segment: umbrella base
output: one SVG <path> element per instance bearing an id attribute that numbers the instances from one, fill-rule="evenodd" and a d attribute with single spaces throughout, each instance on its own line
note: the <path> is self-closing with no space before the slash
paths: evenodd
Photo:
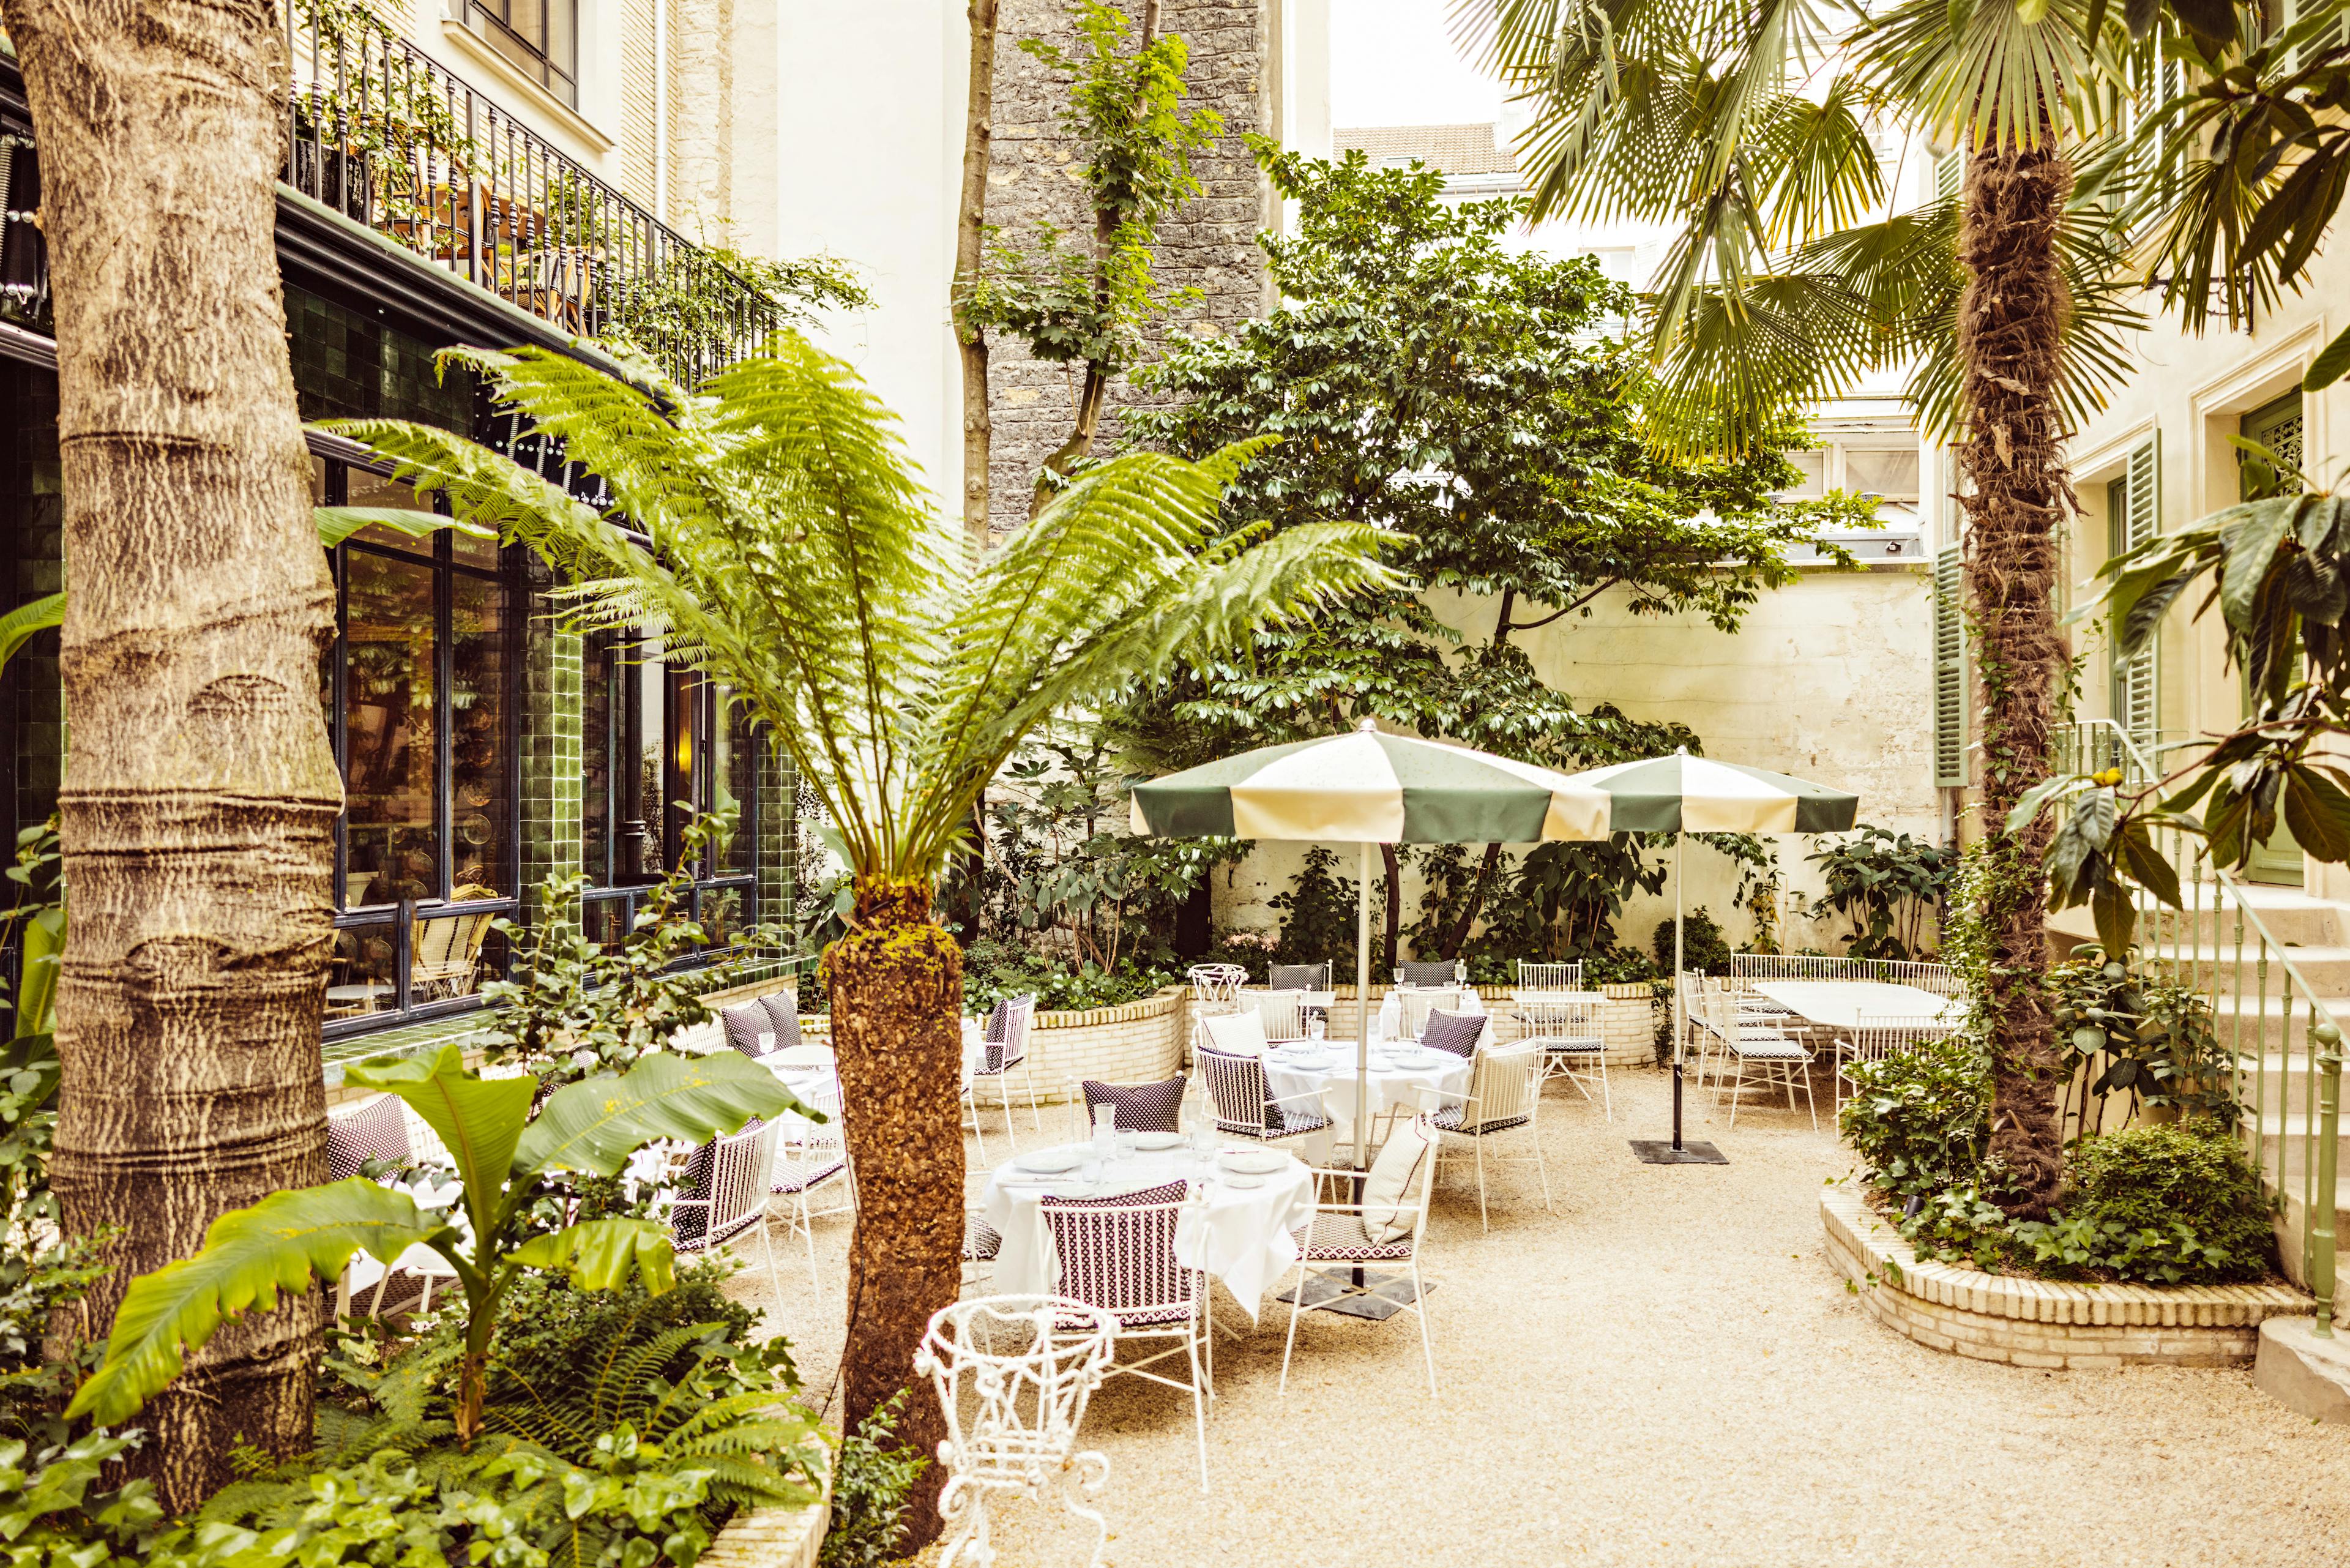
<path id="1" fill-rule="evenodd" d="M 1358 1271 L 1356 1278 L 1343 1280 L 1310 1273 L 1297 1290 L 1277 1295 L 1276 1301 L 1293 1302 L 1302 1309 L 1332 1312 L 1381 1322 L 1416 1301 L 1412 1281 L 1409 1277 Z"/>
<path id="2" fill-rule="evenodd" d="M 1630 1140 L 1630 1146 L 1638 1162 L 1660 1165 L 1723 1165 L 1729 1162 L 1714 1145 L 1707 1142 L 1690 1142 L 1676 1149 L 1669 1140 Z"/>

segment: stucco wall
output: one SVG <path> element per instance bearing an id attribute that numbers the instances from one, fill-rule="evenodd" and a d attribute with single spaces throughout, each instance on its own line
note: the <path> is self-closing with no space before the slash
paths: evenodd
<path id="1" fill-rule="evenodd" d="M 1813 573 L 1762 597 L 1733 636 L 1697 620 L 1630 616 L 1617 595 L 1596 602 L 1591 615 L 1515 635 L 1544 680 L 1587 709 L 1609 701 L 1638 718 L 1685 722 L 1701 736 L 1707 754 L 1854 789 L 1861 795 L 1860 820 L 1936 841 L 1942 835 L 1930 768 L 1930 580 L 1920 568 Z M 1217 917 L 1223 925 L 1273 929 L 1279 916 L 1267 906 L 1296 872 L 1305 846 L 1271 844 L 1217 880 Z M 1747 917 L 1731 910 L 1737 881 L 1734 865 L 1710 848 L 1691 844 L 1684 858 L 1687 905 L 1709 907 L 1736 942 L 1752 935 Z M 1618 936 L 1645 947 L 1651 930 L 1672 912 L 1669 885 L 1661 897 L 1635 896 L 1617 922 Z M 1493 604 L 1440 593 L 1429 600 L 1441 620 L 1482 639 L 1492 630 Z M 1802 836 L 1779 840 L 1784 885 L 1807 899 L 1819 890 L 1818 871 L 1803 858 L 1816 846 Z M 1801 924 L 1788 919 L 1780 930 L 1783 944 L 1841 950 L 1844 921 Z M 1419 885 L 1407 877 L 1404 921 L 1412 919 Z M 1352 876 L 1356 854 L 1342 850 L 1343 874 Z"/>

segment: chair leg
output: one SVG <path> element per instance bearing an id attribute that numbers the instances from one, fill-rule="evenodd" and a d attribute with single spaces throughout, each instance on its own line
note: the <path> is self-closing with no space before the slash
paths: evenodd
<path id="1" fill-rule="evenodd" d="M 1429 1377 L 1432 1404 L 1440 1398 L 1438 1389 L 1429 1321 L 1425 1308 L 1425 1295 L 1418 1265 L 1417 1250 L 1415 1245 L 1410 1269 L 1414 1295 L 1414 1312 L 1419 1321 L 1424 1360 Z"/>
<path id="2" fill-rule="evenodd" d="M 1034 1081 L 1033 1062 L 1024 1061 L 1024 1078 L 1031 1104 L 1032 1116 L 1032 1131 L 1041 1136 L 1041 1116 Z"/>
<path id="3" fill-rule="evenodd" d="M 988 1168 L 991 1163 L 986 1153 L 980 1110 L 974 1087 L 966 1085 L 963 1091 L 963 1100 L 971 1108 L 972 1128 L 982 1168 Z"/>
<path id="4" fill-rule="evenodd" d="M 1001 1105 L 1005 1125 L 1005 1137 L 1013 1154 L 1017 1155 L 1016 1130 L 1008 1070 L 997 1075 Z"/>
<path id="5" fill-rule="evenodd" d="M 1202 1494 L 1210 1492 L 1204 1431 L 1206 1404 L 1198 1334 L 1187 1328 L 1187 1350 L 1191 1366 L 1191 1377 L 1195 1416 L 1195 1433 L 1201 1467 Z"/>
<path id="6" fill-rule="evenodd" d="M 1555 1213 L 1547 1182 L 1546 1165 L 1544 1158 L 1537 1124 L 1530 1124 L 1529 1130 L 1534 1144 L 1535 1162 L 1537 1166 L 1546 1212 Z"/>
<path id="7" fill-rule="evenodd" d="M 1606 1119 L 1612 1126 L 1612 1093 L 1610 1089 L 1605 1048 L 1596 1055 L 1599 1079 L 1602 1089 L 1602 1100 Z"/>
<path id="8" fill-rule="evenodd" d="M 1730 1126 L 1734 1130 L 1735 1121 L 1740 1097 L 1745 1079 L 1745 1064 L 1742 1059 L 1736 1057 L 1733 1053 L 1732 1060 L 1737 1073 L 1732 1081 L 1732 1091 L 1731 1104 Z"/>
<path id="9" fill-rule="evenodd" d="M 1301 1257 L 1296 1278 L 1291 1295 L 1291 1312 L 1287 1327 L 1281 1375 L 1276 1397 L 1285 1397 L 1286 1380 L 1294 1350 L 1295 1334 L 1307 1271 L 1305 1261 Z"/>
<path id="10" fill-rule="evenodd" d="M 1803 1080 L 1808 1111 L 1813 1129 L 1815 1133 L 1818 1129 L 1816 1113 L 1816 1102 L 1811 1080 L 1810 1064 L 1808 1061 L 1804 1065 Z"/>
<path id="11" fill-rule="evenodd" d="M 798 1223 L 804 1237 L 810 1273 L 812 1289 L 820 1289 L 820 1281 L 813 1242 L 813 1211 L 809 1204 L 807 1191 L 805 1186 L 795 1199 L 798 1213 Z"/>
<path id="12" fill-rule="evenodd" d="M 1471 1140 L 1475 1150 L 1481 1216 L 1481 1223 L 1486 1234 L 1490 1234 L 1490 1222 L 1487 1211 L 1487 1198 L 1482 1158 L 1483 1139 L 1480 1137 Z"/>

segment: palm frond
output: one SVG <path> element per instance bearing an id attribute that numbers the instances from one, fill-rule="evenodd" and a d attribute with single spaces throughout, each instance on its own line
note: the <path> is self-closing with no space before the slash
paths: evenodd
<path id="1" fill-rule="evenodd" d="M 1902 103 L 1931 133 L 1960 146 L 2037 147 L 2051 134 L 2084 130 L 2084 118 L 2099 100 L 2091 88 L 2098 65 L 2086 38 L 2089 0 L 1908 0 L 1874 21 L 1856 46 L 1856 72 L 1869 90 Z"/>

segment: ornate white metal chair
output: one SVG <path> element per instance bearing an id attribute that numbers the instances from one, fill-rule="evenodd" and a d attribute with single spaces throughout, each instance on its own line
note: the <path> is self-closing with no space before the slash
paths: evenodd
<path id="1" fill-rule="evenodd" d="M 979 1134 L 979 1082 L 991 1079 L 998 1084 L 1007 1140 L 1016 1154 L 1017 1145 L 1010 1075 L 1016 1071 L 1022 1075 L 1031 1105 L 1033 1131 L 1041 1131 L 1041 1114 L 1027 1056 L 1028 1040 L 1035 1006 L 1034 994 L 1000 1001 L 987 1020 L 985 1039 L 980 1060 L 972 1067 L 972 1083 L 967 1094 L 972 1113 L 973 1131 L 982 1137 L 981 1158 L 984 1162 L 983 1135 Z"/>
<path id="2" fill-rule="evenodd" d="M 329 1110 L 327 1146 L 329 1180 L 339 1180 L 361 1174 L 369 1162 L 383 1162 L 385 1184 L 408 1189 L 433 1168 L 453 1168 L 453 1163 L 437 1136 L 414 1110 L 391 1094 L 378 1094 L 366 1100 Z M 457 1282 L 458 1275 L 441 1254 L 425 1246 L 410 1248 L 389 1267 L 364 1251 L 355 1255 L 337 1282 L 335 1316 L 347 1316 L 356 1294 L 373 1285 L 367 1315 L 382 1317 L 386 1295 L 396 1274 L 413 1284 L 419 1293 L 413 1301 L 395 1297 L 393 1311 L 428 1311 L 437 1285 Z"/>
<path id="3" fill-rule="evenodd" d="M 1839 1113 L 1846 1098 L 1850 1067 L 1860 1062 L 1882 1061 L 1913 1049 L 1922 1043 L 1944 1038 L 1954 1031 L 1952 1025 L 1939 1019 L 1883 1017 L 1860 1013 L 1855 1027 L 1835 1039 L 1835 1082 L 1833 1113 Z"/>
<path id="4" fill-rule="evenodd" d="M 1228 964 L 1203 964 L 1191 966 L 1186 972 L 1191 990 L 1190 1046 L 1196 1047 L 1202 1036 L 1204 1021 L 1207 1017 L 1230 1013 L 1241 1008 L 1240 996 L 1249 976 L 1243 966 Z"/>
<path id="5" fill-rule="evenodd" d="M 1948 964 L 1920 961 L 1875 961 L 1878 972 L 1876 978 L 1893 983 L 1906 984 L 1946 998 L 1960 995 L 1960 985 L 1954 971 Z"/>
<path id="6" fill-rule="evenodd" d="M 747 1231 L 756 1231 L 772 1290 L 780 1295 L 780 1284 L 766 1221 L 779 1128 L 774 1124 L 754 1124 L 738 1133 L 713 1140 L 695 1152 L 688 1175 L 689 1187 L 672 1200 L 671 1220 L 674 1248 L 679 1253 L 700 1254 L 716 1251 Z"/>
<path id="7" fill-rule="evenodd" d="M 1445 987 L 1461 985 L 1466 982 L 1466 964 L 1461 961 L 1441 960 L 1438 961 L 1403 961 L 1396 966 L 1395 981 L 1398 985 L 1407 987 Z"/>
<path id="8" fill-rule="evenodd" d="M 1039 1503 L 1056 1498 L 1066 1511 L 1094 1522 L 1097 1535 L 1087 1564 L 1097 1564 L 1108 1533 L 1102 1515 L 1081 1501 L 1101 1493 L 1111 1468 L 1106 1456 L 1075 1447 L 1088 1401 L 1112 1363 L 1119 1324 L 1111 1313 L 1076 1301 L 1045 1296 L 993 1296 L 960 1303 L 933 1314 L 914 1364 L 916 1374 L 931 1378 L 948 1426 L 937 1457 L 947 1476 L 939 1501 L 949 1534 L 938 1568 L 962 1561 L 984 1566 L 996 1561 L 988 1533 L 988 1504 L 993 1498 L 1015 1496 Z"/>
<path id="9" fill-rule="evenodd" d="M 1534 1042 L 1522 1042 L 1504 1046 L 1482 1048 L 1476 1054 L 1468 1095 L 1462 1103 L 1430 1114 L 1426 1125 L 1442 1136 L 1469 1139 L 1474 1151 L 1482 1223 L 1487 1231 L 1486 1145 L 1497 1136 L 1523 1131 L 1532 1152 L 1508 1158 L 1531 1160 L 1537 1165 L 1546 1210 L 1553 1211 L 1538 1129 L 1543 1053 Z"/>
<path id="10" fill-rule="evenodd" d="M 804 1238 L 813 1286 L 820 1284 L 813 1241 L 812 1218 L 855 1211 L 854 1179 L 847 1158 L 837 1083 L 829 1083 L 798 1091 L 801 1101 L 827 1118 L 821 1124 L 795 1116 L 779 1125 L 770 1187 L 770 1213 L 786 1223 L 786 1240 L 795 1233 Z M 842 1200 L 825 1209 L 812 1208 L 811 1194 L 837 1181 Z"/>
<path id="11" fill-rule="evenodd" d="M 1380 1160 L 1409 1156 L 1412 1139 L 1419 1146 L 1419 1160 L 1400 1191 L 1389 1199 L 1377 1194 L 1378 1166 L 1355 1202 L 1319 1200 L 1325 1192 L 1354 1193 L 1363 1172 L 1344 1168 L 1314 1168 L 1316 1203 L 1305 1226 L 1295 1233 L 1299 1246 L 1298 1272 L 1285 1298 L 1292 1305 L 1277 1394 L 1284 1393 L 1309 1273 L 1323 1274 L 1335 1283 L 1367 1265 L 1400 1265 L 1409 1277 L 1412 1300 L 1400 1305 L 1418 1318 L 1432 1401 L 1438 1393 L 1419 1262 L 1436 1168 L 1440 1158 L 1440 1136 L 1424 1115 L 1403 1126 L 1381 1152 Z"/>
<path id="12" fill-rule="evenodd" d="M 1515 985 L 1519 990 L 1540 992 L 1579 992 L 1583 990 L 1582 979 L 1583 964 L 1579 961 L 1554 962 L 1531 962 L 1519 960 L 1515 964 Z"/>
<path id="13" fill-rule="evenodd" d="M 1203 1493 L 1209 1490 L 1203 1417 L 1214 1386 L 1207 1275 L 1180 1262 L 1174 1249 L 1185 1210 L 1204 1207 L 1204 1199 L 1190 1195 L 1187 1182 L 1176 1181 L 1112 1199 L 1044 1201 L 1040 1207 L 1053 1242 L 1058 1268 L 1057 1293 L 1086 1309 L 1056 1323 L 1054 1333 L 1094 1334 L 1097 1312 L 1115 1321 L 1117 1341 L 1173 1342 L 1135 1362 L 1107 1364 L 1103 1376 L 1130 1376 L 1191 1394 Z M 1180 1356 L 1187 1374 L 1181 1378 L 1151 1368 Z"/>
<path id="14" fill-rule="evenodd" d="M 1472 988 L 1448 985 L 1430 988 L 1399 987 L 1393 994 L 1399 1007 L 1399 1027 L 1403 1037 L 1417 1041 L 1424 1031 L 1430 1012 L 1480 1012 L 1482 1005 Z"/>
<path id="15" fill-rule="evenodd" d="M 1607 1119 L 1612 1123 L 1612 1096 L 1607 1079 L 1607 1049 L 1602 1017 L 1606 998 L 1599 992 L 1523 992 L 1519 1004 L 1523 1043 L 1539 1049 L 1540 1085 L 1558 1077 L 1571 1082 L 1590 1102 L 1595 1081 Z"/>

